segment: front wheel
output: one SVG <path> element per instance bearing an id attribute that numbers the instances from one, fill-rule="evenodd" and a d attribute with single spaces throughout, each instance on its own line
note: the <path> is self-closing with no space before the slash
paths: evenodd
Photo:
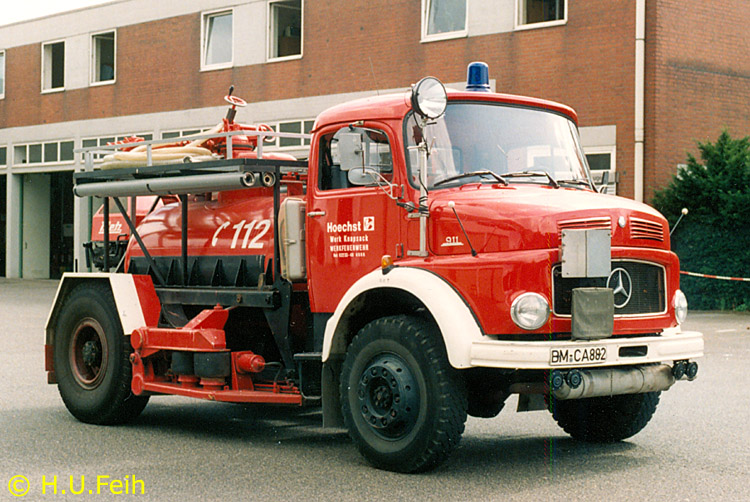
<path id="1" fill-rule="evenodd" d="M 552 407 L 552 414 L 558 425 L 574 438 L 583 441 L 604 443 L 621 441 L 638 433 L 645 427 L 655 412 L 659 399 L 660 392 L 631 394 L 572 400 L 557 401 L 553 400 Z"/>
<path id="2" fill-rule="evenodd" d="M 85 283 L 72 289 L 61 309 L 55 329 L 54 352 L 54 362 L 59 391 L 68 410 L 78 419 L 84 422 L 96 424 L 116 424 L 126 422 L 138 416 L 148 401 L 148 396 L 134 396 L 131 391 L 131 378 L 132 372 L 129 356 L 131 351 L 129 339 L 124 336 L 113 297 L 108 285 Z"/>
<path id="3" fill-rule="evenodd" d="M 400 315 L 374 320 L 361 329 L 350 345 L 342 370 L 340 390 L 343 416 L 350 435 L 364 457 L 377 468 L 401 472 L 427 471 L 442 463 L 459 442 L 467 415 L 467 399 L 463 383 L 448 362 L 444 347 L 432 324 L 415 317 Z"/>

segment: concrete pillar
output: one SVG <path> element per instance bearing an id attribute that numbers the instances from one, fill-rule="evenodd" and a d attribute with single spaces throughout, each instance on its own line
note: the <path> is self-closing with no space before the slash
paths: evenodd
<path id="1" fill-rule="evenodd" d="M 86 265 L 86 260 L 83 243 L 91 240 L 90 215 L 90 198 L 86 197 L 74 197 L 74 215 L 73 219 L 74 231 L 74 271 L 83 272 L 89 271 Z"/>
<path id="2" fill-rule="evenodd" d="M 22 258 L 21 251 L 21 244 L 22 234 L 21 221 L 23 197 L 23 175 L 14 174 L 8 173 L 7 177 L 6 196 L 6 277 L 13 278 L 17 278 L 21 277 Z"/>
<path id="3" fill-rule="evenodd" d="M 23 179 L 23 198 L 21 219 L 22 237 L 22 265 L 21 269 L 22 277 L 33 279 L 50 278 L 50 199 L 51 194 L 50 185 L 50 174 L 24 174 Z"/>

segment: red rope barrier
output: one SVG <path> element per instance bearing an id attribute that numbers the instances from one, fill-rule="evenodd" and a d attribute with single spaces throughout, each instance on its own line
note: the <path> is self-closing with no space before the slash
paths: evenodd
<path id="1" fill-rule="evenodd" d="M 741 278 L 721 276 L 705 274 L 696 273 L 684 271 L 680 271 L 680 274 L 689 276 L 706 278 L 713 279 L 733 281 L 750 282 L 750 278 Z"/>

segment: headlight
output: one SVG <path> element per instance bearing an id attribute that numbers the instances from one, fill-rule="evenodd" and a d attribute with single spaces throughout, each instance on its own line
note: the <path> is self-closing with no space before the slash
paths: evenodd
<path id="1" fill-rule="evenodd" d="M 673 303 L 676 319 L 679 324 L 682 324 L 685 320 L 687 316 L 688 310 L 688 303 L 685 295 L 681 290 L 677 290 L 674 296 Z"/>
<path id="2" fill-rule="evenodd" d="M 546 299 L 542 296 L 536 293 L 525 293 L 516 298 L 513 302 L 511 308 L 511 316 L 514 322 L 521 328 L 525 330 L 535 330 L 541 327 L 546 323 L 550 313 L 550 308 Z"/>

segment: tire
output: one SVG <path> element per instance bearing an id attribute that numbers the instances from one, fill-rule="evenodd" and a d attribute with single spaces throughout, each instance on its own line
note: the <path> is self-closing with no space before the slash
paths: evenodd
<path id="1" fill-rule="evenodd" d="M 60 395 L 70 413 L 82 422 L 107 425 L 125 423 L 137 417 L 147 404 L 148 396 L 134 396 L 131 391 L 132 368 L 129 359 L 131 349 L 128 337 L 124 336 L 115 303 L 108 284 L 86 283 L 73 288 L 64 303 L 55 326 L 54 362 Z"/>
<path id="2" fill-rule="evenodd" d="M 377 468 L 400 472 L 423 472 L 434 468 L 443 462 L 460 441 L 467 415 L 467 401 L 464 386 L 456 371 L 449 365 L 442 341 L 437 336 L 433 325 L 421 319 L 404 315 L 376 319 L 361 329 L 350 345 L 342 370 L 340 387 L 343 418 L 351 437 L 363 456 Z"/>
<path id="3" fill-rule="evenodd" d="M 631 394 L 574 400 L 553 401 L 552 414 L 558 425 L 575 439 L 588 442 L 608 443 L 620 441 L 638 433 L 647 425 L 654 413 L 659 400 L 660 391 L 651 393 Z"/>

